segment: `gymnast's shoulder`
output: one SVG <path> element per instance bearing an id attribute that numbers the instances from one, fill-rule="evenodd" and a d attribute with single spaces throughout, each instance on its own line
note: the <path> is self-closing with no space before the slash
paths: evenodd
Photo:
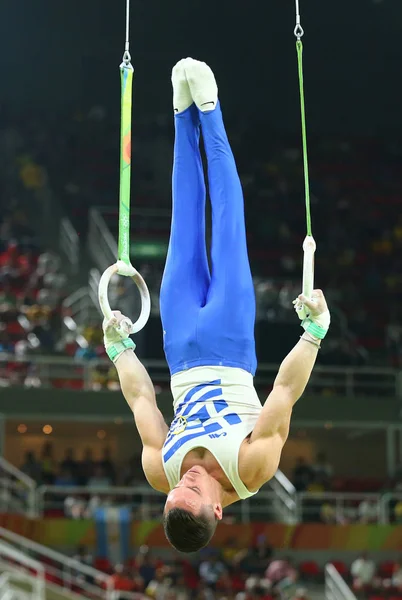
<path id="1" fill-rule="evenodd" d="M 255 492 L 259 490 L 261 486 L 273 478 L 279 466 L 280 458 L 283 445 L 282 439 L 278 436 L 273 435 L 269 437 L 263 437 L 253 440 L 252 435 L 244 441 L 240 448 L 238 463 L 239 476 L 244 484 L 250 492 Z"/>

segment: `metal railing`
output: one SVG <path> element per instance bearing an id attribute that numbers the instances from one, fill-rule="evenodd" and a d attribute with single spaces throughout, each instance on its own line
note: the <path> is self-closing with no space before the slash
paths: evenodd
<path id="1" fill-rule="evenodd" d="M 88 246 L 90 254 L 94 262 L 101 272 L 116 261 L 118 254 L 118 248 L 117 243 L 114 237 L 110 232 L 105 222 L 98 209 L 92 208 L 89 213 L 89 223 Z"/>
<path id="2" fill-rule="evenodd" d="M 354 594 L 343 578 L 332 564 L 327 564 L 325 570 L 325 596 L 326 600 L 358 600 Z"/>
<path id="3" fill-rule="evenodd" d="M 2 457 L 0 457 L 0 512 L 10 510 L 10 512 L 24 514 L 30 517 L 36 516 L 36 482 Z"/>
<path id="4" fill-rule="evenodd" d="M 77 274 L 79 269 L 80 249 L 80 242 L 79 237 L 74 227 L 68 218 L 62 218 L 60 222 L 60 248 L 69 261 L 72 274 Z"/>
<path id="5" fill-rule="evenodd" d="M 96 268 L 92 268 L 89 273 L 88 288 L 89 296 L 93 304 L 97 309 L 99 311 L 99 315 L 102 315 L 99 304 L 98 295 L 98 291 L 101 275 L 100 271 Z"/>
<path id="6" fill-rule="evenodd" d="M 11 545 L 13 549 L 25 554 L 29 554 L 35 561 L 46 565 L 46 572 L 53 583 L 67 590 L 74 591 L 77 587 L 82 590 L 83 597 L 90 597 L 94 599 L 109 600 L 116 598 L 113 580 L 106 574 L 82 563 L 81 562 L 29 540 L 6 529 L 0 527 L 0 539 L 2 544 L 5 541 L 7 545 Z"/>
<path id="7" fill-rule="evenodd" d="M 145 485 L 141 485 L 134 487 L 94 487 L 72 486 L 39 486 L 37 489 L 37 505 L 39 514 L 43 515 L 45 511 L 50 509 L 64 511 L 66 507 L 66 499 L 88 504 L 84 509 L 84 513 L 89 518 L 93 517 L 90 512 L 91 508 L 89 501 L 95 498 L 99 498 L 116 506 L 127 506 L 131 511 L 133 516 L 146 520 L 150 520 L 156 517 L 160 517 L 165 501 L 165 495 Z"/>
<path id="8" fill-rule="evenodd" d="M 298 521 L 316 521 L 320 519 L 321 507 L 328 502 L 333 510 L 334 519 L 340 524 L 343 520 L 347 520 L 348 511 L 350 507 L 355 508 L 357 504 L 369 499 L 373 502 L 373 506 L 376 510 L 376 516 L 375 521 L 381 523 L 388 523 L 388 518 L 381 506 L 382 495 L 378 493 L 321 492 L 301 492 L 296 494 L 298 508 L 297 513 L 298 517 Z"/>
<path id="9" fill-rule="evenodd" d="M 381 495 L 380 500 L 380 506 L 379 510 L 381 517 L 381 521 L 385 523 L 402 522 L 402 492 L 388 492 Z"/>
<path id="10" fill-rule="evenodd" d="M 145 485 L 139 485 L 135 487 L 106 487 L 50 486 L 40 486 L 37 490 L 37 499 L 38 515 L 44 515 L 49 510 L 69 513 L 71 505 L 75 502 L 80 506 L 79 517 L 93 518 L 92 507 L 98 507 L 97 499 L 107 505 L 124 506 L 130 509 L 134 520 L 145 520 L 160 519 L 162 514 L 166 499 L 166 495 L 156 491 Z M 225 510 L 225 518 L 244 523 L 261 520 L 277 521 L 277 511 L 274 506 L 277 501 L 276 493 L 269 491 L 262 491 L 255 496 L 241 502 L 232 505 Z"/>
<path id="11" fill-rule="evenodd" d="M 401 383 L 402 371 L 394 369 L 380 369 L 324 367 L 317 366 L 311 377 L 307 390 L 307 394 L 319 394 L 330 389 L 332 394 L 343 396 L 348 399 L 360 396 L 370 396 L 395 398 L 401 396 L 402 388 Z M 24 363 L 28 365 L 36 365 L 39 371 L 38 376 L 42 381 L 42 387 L 53 387 L 52 378 L 62 378 L 81 381 L 84 389 L 92 389 L 90 384 L 93 373 L 98 367 L 110 367 L 110 363 L 107 359 L 87 361 L 81 361 L 68 357 L 60 357 L 34 356 L 27 358 L 19 358 L 11 354 L 2 354 L 2 364 L 5 365 L 6 361 Z M 143 360 L 144 364 L 150 374 L 151 378 L 155 377 L 157 382 L 171 382 L 166 362 L 162 360 Z M 255 379 L 256 386 L 270 388 L 277 374 L 279 366 L 270 364 L 261 364 Z M 75 314 L 79 310 L 78 306 L 83 302 L 84 311 L 88 296 L 88 288 L 83 289 L 70 297 L 68 306 Z"/>
<path id="12" fill-rule="evenodd" d="M 3 572 L 0 581 L 0 600 L 19 598 L 21 600 L 45 600 L 45 569 L 42 563 L 30 557 L 1 540 L 0 545 L 0 568 Z M 25 589 L 27 586 L 32 588 L 32 593 L 27 592 Z"/>
<path id="13" fill-rule="evenodd" d="M 269 483 L 269 485 L 275 494 L 274 508 L 277 514 L 279 520 L 285 523 L 293 524 L 297 522 L 299 514 L 296 489 L 287 477 L 279 469 Z"/>
<path id="14" fill-rule="evenodd" d="M 99 304 L 93 293 L 93 288 L 88 285 L 80 288 L 71 294 L 63 301 L 62 306 L 65 313 L 68 313 L 68 316 L 72 318 L 75 323 L 81 325 L 86 324 L 95 317 L 100 320 L 101 314 Z M 92 287 L 93 285 L 93 280 L 89 280 Z"/>
<path id="15" fill-rule="evenodd" d="M 364 501 L 371 500 L 373 509 L 368 521 L 384 524 L 402 521 L 402 493 L 396 493 L 302 492 L 297 492 L 285 475 L 278 470 L 277 474 L 258 494 L 225 509 L 225 518 L 244 523 L 261 520 L 288 523 L 327 521 L 341 524 L 365 521 L 364 512 L 359 515 L 358 506 Z M 165 495 L 144 484 L 128 487 L 57 486 L 45 485 L 38 486 L 28 478 L 30 485 L 21 486 L 21 479 L 0 478 L 0 511 L 25 514 L 30 517 L 43 516 L 49 511 L 56 511 L 68 517 L 81 518 L 92 518 L 94 509 L 100 506 L 124 506 L 129 508 L 134 520 L 143 520 L 160 519 L 165 502 Z M 72 503 L 79 507 L 75 512 L 71 510 Z M 329 505 L 329 517 L 326 509 Z M 399 502 L 400 506 L 394 511 Z"/>
<path id="16" fill-rule="evenodd" d="M 385 524 L 393 522 L 392 508 L 398 500 L 402 503 L 402 494 L 354 493 L 328 492 L 293 492 L 283 497 L 283 490 L 278 491 L 278 477 L 272 480 L 274 485 L 267 484 L 258 494 L 240 502 L 231 505 L 225 509 L 225 518 L 244 523 L 260 520 L 293 524 L 301 522 L 313 522 L 322 521 L 322 509 L 327 504 L 331 505 L 332 522 L 337 523 L 364 522 L 364 514 L 358 515 L 358 507 L 362 501 L 371 500 L 374 510 L 369 521 Z M 47 486 L 38 486 L 36 493 L 37 514 L 42 515 L 55 510 L 70 517 L 70 506 L 75 502 L 81 507 L 76 514 L 77 518 L 93 518 L 92 508 L 97 508 L 101 502 L 103 506 L 124 506 L 130 509 L 134 520 L 144 520 L 159 519 L 162 513 L 166 498 L 164 494 L 156 491 L 144 484 L 133 487 L 125 487 Z M 99 501 L 92 504 L 94 498 Z"/>

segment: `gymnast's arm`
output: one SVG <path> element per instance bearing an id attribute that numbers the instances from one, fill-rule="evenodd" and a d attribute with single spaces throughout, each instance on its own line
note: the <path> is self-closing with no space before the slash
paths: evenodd
<path id="1" fill-rule="evenodd" d="M 294 405 L 302 395 L 310 378 L 318 353 L 321 340 L 306 332 L 282 363 L 274 383 L 273 389 L 266 401 L 252 433 L 248 450 L 247 463 L 258 465 L 256 479 L 260 481 L 260 485 L 271 478 L 278 468 L 281 452 L 289 433 L 290 419 Z M 329 312 L 324 296 L 320 290 L 315 290 L 314 294 L 317 298 L 314 304 L 310 302 L 304 303 L 312 309 L 313 318 L 327 313 L 329 325 Z"/>
<path id="2" fill-rule="evenodd" d="M 162 464 L 161 451 L 168 432 L 168 428 L 157 405 L 153 384 L 145 368 L 137 357 L 132 349 L 126 349 L 115 360 L 115 364 L 119 378 L 122 392 L 134 416 L 135 423 L 143 444 L 142 461 L 144 472 L 150 484 L 156 489 L 164 492 L 168 487 Z M 115 327 L 125 319 L 124 315 L 116 311 L 112 320 L 104 324 L 105 344 L 107 348 L 114 341 L 119 339 L 115 332 Z"/>
<path id="3" fill-rule="evenodd" d="M 146 446 L 160 451 L 167 436 L 168 428 L 157 405 L 154 388 L 151 380 L 145 368 L 132 350 L 125 350 L 117 360 L 115 364 L 119 378 L 122 392 L 127 402 L 133 413 L 136 425 L 144 447 Z"/>
<path id="4" fill-rule="evenodd" d="M 159 491 L 168 492 L 169 488 L 163 469 L 161 451 L 168 432 L 168 428 L 157 405 L 153 384 L 145 368 L 136 356 L 132 350 L 125 350 L 115 363 L 117 370 L 123 395 L 132 411 L 134 416 L 135 423 L 143 444 L 142 459 L 142 464 L 144 472 L 150 485 Z"/>

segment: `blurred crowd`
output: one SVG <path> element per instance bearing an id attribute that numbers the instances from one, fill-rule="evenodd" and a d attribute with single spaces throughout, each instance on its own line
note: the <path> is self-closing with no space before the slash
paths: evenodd
<path id="1" fill-rule="evenodd" d="M 85 245 L 89 208 L 103 205 L 111 231 L 117 230 L 117 205 L 114 201 L 118 187 L 118 115 L 111 116 L 103 106 L 96 106 L 61 120 L 36 116 L 12 118 L 4 110 L 0 111 L 0 307 L 1 313 L 0 352 L 39 348 L 45 353 L 63 352 L 89 361 L 103 355 L 99 323 L 88 324 L 88 332 L 74 331 L 63 337 L 60 331 L 60 302 L 66 287 L 66 276 L 59 256 L 41 249 L 43 233 L 36 219 L 34 232 L 31 221 L 32 209 L 46 220 L 53 202 L 61 202 Z M 316 283 L 325 290 L 333 315 L 332 329 L 322 353 L 324 362 L 338 364 L 378 364 L 400 366 L 402 356 L 401 295 L 402 289 L 401 265 L 402 257 L 401 176 L 399 166 L 402 148 L 395 140 L 349 139 L 327 137 L 310 140 L 311 186 L 314 234 L 317 240 Z M 244 190 L 250 254 L 254 275 L 257 303 L 257 320 L 261 323 L 294 323 L 291 301 L 300 290 L 301 245 L 305 230 L 302 165 L 299 139 L 273 131 L 250 117 L 249 121 L 228 121 L 227 125 Z M 170 179 L 173 131 L 170 114 L 138 120 L 133 141 L 133 163 L 135 167 L 135 209 L 146 209 L 143 215 L 136 214 L 133 224 L 133 240 L 167 244 L 170 222 Z M 151 292 L 156 314 L 163 259 L 141 261 Z M 100 369 L 94 378 L 93 389 L 114 388 L 117 384 L 114 372 Z M 116 292 L 124 306 L 132 306 L 133 297 L 121 285 Z M 4 372 L 4 364 L 0 373 L 0 385 L 7 385 L 19 376 Z M 40 385 L 40 378 L 26 372 L 24 379 L 31 385 Z"/>
<path id="2" fill-rule="evenodd" d="M 26 452 L 23 464 L 19 466 L 20 470 L 31 478 L 38 484 L 65 486 L 109 487 L 115 485 L 123 485 L 128 486 L 145 481 L 141 466 L 141 460 L 139 456 L 133 456 L 127 464 L 122 467 L 118 468 L 109 448 L 105 446 L 99 458 L 95 458 L 93 449 L 87 448 L 80 458 L 73 448 L 67 448 L 63 459 L 59 461 L 54 458 L 54 449 L 52 443 L 48 442 L 43 445 L 39 457 L 31 450 Z"/>
<path id="3" fill-rule="evenodd" d="M 205 549 L 190 559 L 172 551 L 162 557 L 146 546 L 140 547 L 134 557 L 123 564 L 113 564 L 109 559 L 102 557 L 94 558 L 83 545 L 79 547 L 74 558 L 85 564 L 110 574 L 117 590 L 136 592 L 144 599 L 165 600 L 306 600 L 323 597 L 324 568 L 314 560 L 295 560 L 290 557 L 275 555 L 265 536 L 260 535 L 248 549 L 238 550 L 232 540 L 228 540 L 222 550 Z M 348 564 L 340 560 L 329 561 L 351 587 L 359 600 L 379 600 L 385 598 L 402 599 L 402 559 L 377 561 L 366 553 L 362 553 Z"/>
<path id="4" fill-rule="evenodd" d="M 310 158 L 313 228 L 318 246 L 316 258 L 316 282 L 325 290 L 334 312 L 334 335 L 331 341 L 334 360 L 355 364 L 367 359 L 384 364 L 399 365 L 401 330 L 400 294 L 402 290 L 401 265 L 402 223 L 399 209 L 402 202 L 400 163 L 402 147 L 395 139 L 344 139 L 329 136 L 310 140 Z M 275 321 L 291 319 L 291 302 L 300 286 L 301 245 L 305 232 L 302 161 L 299 136 L 290 136 L 269 129 L 265 123 L 255 121 L 251 115 L 248 120 L 228 121 L 227 125 L 244 190 L 250 254 L 256 283 L 258 318 Z M 81 230 L 90 205 L 104 205 L 112 231 L 117 229 L 117 212 L 112 203 L 118 179 L 117 124 L 103 107 L 97 107 L 66 125 L 68 132 L 64 146 L 64 172 L 56 177 L 61 195 Z M 139 121 L 133 141 L 134 162 L 136 166 L 135 207 L 148 209 L 148 216 L 137 215 L 133 221 L 133 234 L 136 240 L 167 241 L 170 221 L 170 176 L 173 132 L 170 114 Z M 161 264 L 155 263 L 150 281 L 158 289 Z M 166 212 L 166 219 L 152 217 L 152 210 L 156 216 Z M 94 154 L 94 138 L 97 142 Z"/>
<path id="5" fill-rule="evenodd" d="M 389 514 L 387 509 L 388 518 L 391 522 L 402 523 L 402 500 L 397 498 L 402 490 L 402 466 L 397 467 L 393 477 L 372 477 L 364 478 L 354 477 L 346 478 L 337 476 L 331 463 L 324 452 L 319 452 L 312 463 L 303 457 L 298 458 L 291 474 L 290 479 L 298 493 L 304 494 L 302 503 L 301 517 L 304 522 L 320 522 L 331 525 L 346 525 L 355 523 L 368 524 L 373 524 L 381 522 L 383 516 L 381 503 L 384 495 L 391 492 L 396 495 L 389 503 Z"/>
<path id="6" fill-rule="evenodd" d="M 228 546 L 222 551 L 205 549 L 190 560 L 176 552 L 171 552 L 162 558 L 145 546 L 140 547 L 136 555 L 124 564 L 113 565 L 107 558 L 93 558 L 85 547 L 79 547 L 75 556 L 77 560 L 111 574 L 116 590 L 136 592 L 144 599 L 151 598 L 155 600 L 213 600 L 217 599 L 238 600 L 280 600 L 308 600 L 310 596 L 300 577 L 299 571 L 290 558 L 276 558 L 264 535 L 259 537 L 250 549 L 237 550 L 232 540 L 228 540 Z"/>
<path id="7" fill-rule="evenodd" d="M 401 266 L 402 224 L 400 206 L 402 202 L 400 164 L 402 149 L 395 139 L 343 139 L 327 136 L 310 140 L 310 163 L 313 227 L 318 246 L 316 258 L 316 283 L 325 290 L 333 312 L 332 334 L 324 348 L 332 361 L 342 364 L 360 364 L 365 361 L 398 366 L 402 355 L 402 336 L 400 298 L 402 287 Z M 255 280 L 258 320 L 285 322 L 293 318 L 291 302 L 300 287 L 301 246 L 305 230 L 302 163 L 299 137 L 277 132 L 250 116 L 248 121 L 228 120 L 227 125 L 244 190 L 250 254 Z M 104 106 L 95 106 L 63 119 L 35 118 L 28 124 L 22 120 L 0 121 L 0 149 L 6 157 L 4 164 L 13 168 L 1 172 L 0 186 L 9 187 L 14 173 L 20 183 L 18 198 L 48 185 L 69 214 L 82 240 L 86 239 L 89 208 L 96 206 L 104 206 L 112 231 L 117 227 L 117 205 L 114 201 L 118 187 L 119 128 L 118 115 L 110 115 Z M 136 214 L 133 223 L 133 239 L 140 242 L 146 240 L 167 245 L 170 220 L 170 179 L 173 132 L 171 114 L 137 118 L 132 149 L 135 168 L 135 209 L 146 209 L 143 215 Z M 155 259 L 144 266 L 156 309 L 163 261 Z M 26 156 L 26 130 L 32 156 Z M 9 202 L 9 195 L 2 190 L 1 195 Z"/>

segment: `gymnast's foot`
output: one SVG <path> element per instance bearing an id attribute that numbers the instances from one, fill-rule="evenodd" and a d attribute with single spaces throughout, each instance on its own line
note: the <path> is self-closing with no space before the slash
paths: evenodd
<path id="1" fill-rule="evenodd" d="M 173 99 L 173 106 L 175 114 L 179 114 L 188 108 L 193 104 L 193 101 L 188 82 L 187 82 L 185 70 L 186 59 L 181 59 L 175 66 L 172 71 Z"/>
<path id="2" fill-rule="evenodd" d="M 184 62 L 184 68 L 190 91 L 193 99 L 199 110 L 203 112 L 214 110 L 216 108 L 218 99 L 218 87 L 213 73 L 211 69 L 206 63 L 195 60 L 191 58 L 187 58 Z"/>

